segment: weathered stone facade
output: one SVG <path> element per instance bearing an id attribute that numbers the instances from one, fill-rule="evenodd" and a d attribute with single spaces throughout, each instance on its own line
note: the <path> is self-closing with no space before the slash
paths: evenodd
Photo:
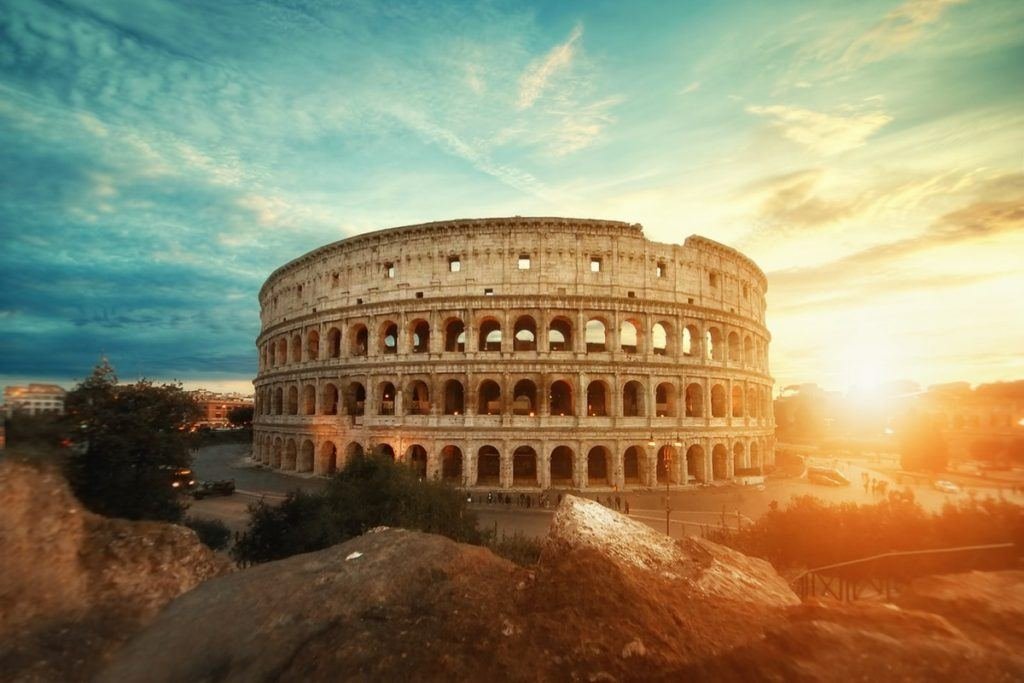
<path id="1" fill-rule="evenodd" d="M 775 461 L 768 352 L 769 334 L 764 324 L 766 279 L 761 269 L 739 252 L 703 237 L 690 236 L 682 246 L 645 240 L 640 225 L 584 219 L 516 217 L 446 221 L 367 233 L 319 248 L 281 267 L 270 276 L 260 292 L 262 331 L 258 338 L 254 457 L 275 468 L 329 474 L 355 452 L 381 447 L 429 477 L 445 478 L 464 486 L 514 488 L 628 488 L 726 479 Z"/>

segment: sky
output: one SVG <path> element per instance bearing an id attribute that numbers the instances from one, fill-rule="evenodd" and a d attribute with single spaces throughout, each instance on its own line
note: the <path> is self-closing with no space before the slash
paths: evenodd
<path id="1" fill-rule="evenodd" d="M 840 391 L 892 379 L 981 382 L 1024 378 L 1024 2 L 931 0 L 839 2 L 319 2 L 3 1 L 0 13 L 0 385 L 41 379 L 72 385 L 106 355 L 123 378 L 178 379 L 187 385 L 249 392 L 255 371 L 259 287 L 274 268 L 323 243 L 385 227 L 462 217 L 552 215 L 639 221 L 649 239 L 679 243 L 695 232 L 734 247 L 752 257 L 769 276 L 770 364 L 778 388 L 805 381 Z"/>

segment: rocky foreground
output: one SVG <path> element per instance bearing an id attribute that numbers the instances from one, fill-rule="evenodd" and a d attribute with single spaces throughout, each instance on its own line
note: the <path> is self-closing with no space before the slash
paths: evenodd
<path id="1" fill-rule="evenodd" d="M 19 680 L 183 681 L 370 680 L 872 680 L 1024 680 L 1024 572 L 1005 572 L 933 577 L 915 584 L 895 605 L 801 602 L 768 564 L 698 538 L 676 541 L 592 502 L 569 496 L 557 511 L 538 566 L 516 567 L 485 549 L 401 529 L 380 529 L 332 548 L 232 573 L 203 552 L 191 532 L 174 526 L 91 520 L 87 514 L 44 505 L 34 511 L 51 522 L 10 513 L 10 471 L 0 467 L 0 674 Z M 118 616 L 97 643 L 96 654 L 68 667 L 63 656 L 83 657 L 83 650 L 10 649 L 8 637 L 35 644 L 83 637 L 99 613 Z M 99 571 L 86 527 L 114 524 L 131 554 L 111 553 Z M 58 552 L 33 544 L 40 528 Z M 28 570 L 55 559 L 35 580 Z M 133 575 L 131 585 L 102 578 Z M 32 535 L 15 530 L 26 523 L 38 528 Z M 23 511 L 32 508 L 31 496 L 21 501 Z M 78 609 L 65 609 L 69 597 Z"/>

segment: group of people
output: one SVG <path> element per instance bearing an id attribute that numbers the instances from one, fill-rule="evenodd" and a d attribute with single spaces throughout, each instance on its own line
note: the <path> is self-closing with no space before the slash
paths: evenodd
<path id="1" fill-rule="evenodd" d="M 478 504 L 514 506 L 528 509 L 536 507 L 543 509 L 556 507 L 562 502 L 562 493 L 553 494 L 545 492 L 535 494 L 533 493 L 521 492 L 514 494 L 504 491 L 489 491 L 485 493 L 470 493 L 467 497 L 467 502 Z M 630 511 L 629 502 L 618 495 L 604 497 L 596 496 L 596 502 L 616 511 L 621 511 L 628 515 Z"/>
<path id="2" fill-rule="evenodd" d="M 630 512 L 630 506 L 628 500 L 623 500 L 617 495 L 613 496 L 609 495 L 603 500 L 600 495 L 596 497 L 596 502 L 617 511 L 623 511 L 627 516 Z"/>

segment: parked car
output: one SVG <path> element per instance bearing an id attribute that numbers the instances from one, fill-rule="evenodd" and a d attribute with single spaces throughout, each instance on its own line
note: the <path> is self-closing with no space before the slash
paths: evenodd
<path id="1" fill-rule="evenodd" d="M 935 489 L 945 493 L 955 494 L 960 492 L 959 486 L 947 480 L 936 480 L 933 485 Z"/>
<path id="2" fill-rule="evenodd" d="M 168 466 L 160 468 L 168 472 L 171 487 L 179 491 L 186 491 L 196 486 L 196 482 L 193 471 L 188 468 L 176 468 Z"/>
<path id="3" fill-rule="evenodd" d="M 834 468 L 816 467 L 807 467 L 807 479 L 813 483 L 832 486 L 845 486 L 851 483 L 844 475 Z"/>
<path id="4" fill-rule="evenodd" d="M 232 478 L 227 480 L 203 481 L 192 493 L 193 497 L 198 500 L 210 496 L 231 496 L 235 491 L 235 483 Z"/>

